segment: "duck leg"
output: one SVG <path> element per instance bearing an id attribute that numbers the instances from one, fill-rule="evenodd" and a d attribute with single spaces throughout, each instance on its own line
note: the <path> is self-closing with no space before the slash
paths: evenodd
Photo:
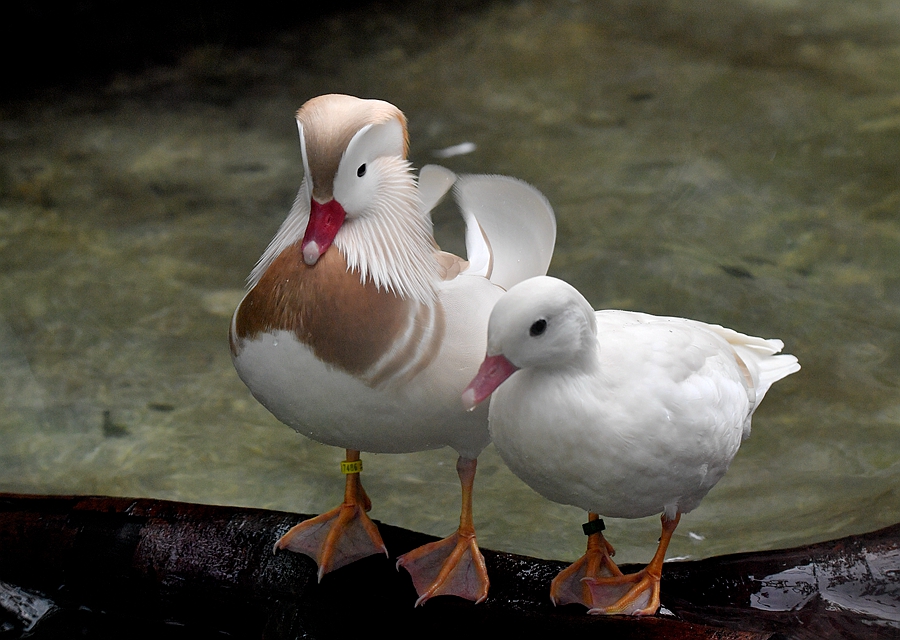
<path id="1" fill-rule="evenodd" d="M 409 572 L 419 597 L 414 606 L 418 606 L 436 595 L 454 595 L 480 603 L 487 598 L 489 582 L 483 557 L 477 545 L 472 514 L 472 494 L 477 461 L 460 456 L 457 463 L 457 471 L 462 487 L 462 507 L 459 527 L 456 533 L 445 539 L 422 546 L 401 556 L 397 562 L 397 568 L 404 568 Z"/>
<path id="2" fill-rule="evenodd" d="M 644 569 L 633 574 L 623 575 L 615 577 L 589 578 L 584 579 L 591 592 L 593 607 L 587 613 L 608 615 L 621 614 L 639 616 L 655 614 L 660 607 L 660 582 L 665 554 L 673 533 L 681 517 L 680 511 L 673 519 L 668 519 L 664 513 L 662 517 L 662 533 L 657 550 L 652 560 Z"/>
<path id="3" fill-rule="evenodd" d="M 615 553 L 613 546 L 603 536 L 604 524 L 597 514 L 589 512 L 589 521 L 583 527 L 588 537 L 586 553 L 554 578 L 551 584 L 550 597 L 555 606 L 580 602 L 589 608 L 593 608 L 591 592 L 584 578 L 610 577 L 623 575 L 611 558 Z"/>
<path id="4" fill-rule="evenodd" d="M 365 512 L 371 510 L 371 502 L 362 486 L 360 479 L 361 464 L 359 451 L 347 449 L 346 453 L 347 459 L 341 466 L 346 476 L 344 503 L 334 509 L 296 525 L 281 537 L 275 545 L 274 550 L 284 549 L 305 554 L 314 559 L 318 566 L 319 582 L 325 574 L 362 558 L 379 553 L 388 553 L 376 526 Z"/>

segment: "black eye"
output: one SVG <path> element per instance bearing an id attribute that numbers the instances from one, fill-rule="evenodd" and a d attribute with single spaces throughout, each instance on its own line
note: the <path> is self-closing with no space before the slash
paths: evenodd
<path id="1" fill-rule="evenodd" d="M 547 321 L 544 319 L 539 319 L 532 324 L 529 330 L 529 332 L 532 337 L 536 337 L 542 335 L 546 329 L 547 325 Z"/>
<path id="2" fill-rule="evenodd" d="M 357 170 L 357 175 L 358 177 L 362 177 L 365 175 L 366 171 L 366 165 L 365 163 L 361 165 L 360 165 Z"/>

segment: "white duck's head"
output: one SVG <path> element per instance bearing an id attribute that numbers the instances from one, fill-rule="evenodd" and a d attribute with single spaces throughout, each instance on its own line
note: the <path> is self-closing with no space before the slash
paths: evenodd
<path id="1" fill-rule="evenodd" d="M 487 355 L 476 376 L 464 392 L 463 401 L 467 408 L 472 408 L 485 399 L 505 380 L 517 370 L 525 368 L 542 368 L 553 369 L 584 366 L 596 355 L 596 322 L 594 310 L 585 298 L 572 286 L 558 279 L 547 276 L 539 276 L 524 281 L 514 286 L 498 300 L 491 314 L 488 327 Z"/>
<path id="2" fill-rule="evenodd" d="M 370 276 L 375 283 L 399 294 L 421 298 L 430 296 L 434 269 L 432 254 L 434 246 L 429 216 L 423 214 L 421 201 L 407 156 L 408 148 L 406 118 L 396 106 L 380 100 L 366 100 L 346 95 L 330 94 L 314 98 L 305 103 L 296 114 L 305 176 L 298 200 L 308 198 L 308 217 L 300 244 L 304 261 L 312 267 L 334 243 L 344 256 L 350 269 L 358 269 L 363 280 Z M 294 210 L 305 210 L 307 202 L 297 202 Z"/>

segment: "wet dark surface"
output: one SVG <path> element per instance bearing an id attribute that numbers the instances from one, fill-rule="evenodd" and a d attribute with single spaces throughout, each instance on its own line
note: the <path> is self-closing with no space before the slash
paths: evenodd
<path id="1" fill-rule="evenodd" d="M 0 621 L 0 638 L 20 638 L 29 623 L 33 637 L 59 638 L 80 635 L 101 639 L 125 632 L 150 637 L 206 637 L 331 638 L 346 637 L 350 616 L 353 629 L 388 630 L 392 637 L 464 637 L 469 634 L 606 633 L 625 638 L 892 638 L 900 635 L 900 587 L 900 525 L 869 534 L 801 548 L 666 564 L 663 577 L 661 616 L 643 619 L 591 617 L 579 606 L 553 608 L 548 597 L 550 580 L 566 564 L 484 550 L 492 585 L 489 599 L 480 605 L 445 596 L 414 609 L 416 594 L 406 574 L 393 569 L 396 556 L 434 538 L 406 530 L 379 524 L 392 558 L 371 557 L 337 571 L 316 583 L 314 562 L 293 553 L 272 554 L 272 541 L 304 516 L 279 512 L 121 498 L 0 496 L 0 505 L 0 595 L 15 590 L 46 609 L 31 622 L 9 605 Z M 816 578 L 782 580 L 791 571 Z"/>

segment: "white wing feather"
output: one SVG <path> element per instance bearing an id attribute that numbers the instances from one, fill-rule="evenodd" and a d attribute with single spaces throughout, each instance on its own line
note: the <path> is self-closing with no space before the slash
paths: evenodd
<path id="1" fill-rule="evenodd" d="M 466 222 L 466 238 L 467 258 L 472 266 L 465 273 L 483 275 L 502 288 L 508 289 L 517 283 L 531 277 L 545 274 L 549 266 L 555 242 L 556 222 L 552 207 L 540 191 L 525 182 L 510 177 L 487 175 L 465 175 L 458 178 L 454 187 L 455 196 Z"/>

